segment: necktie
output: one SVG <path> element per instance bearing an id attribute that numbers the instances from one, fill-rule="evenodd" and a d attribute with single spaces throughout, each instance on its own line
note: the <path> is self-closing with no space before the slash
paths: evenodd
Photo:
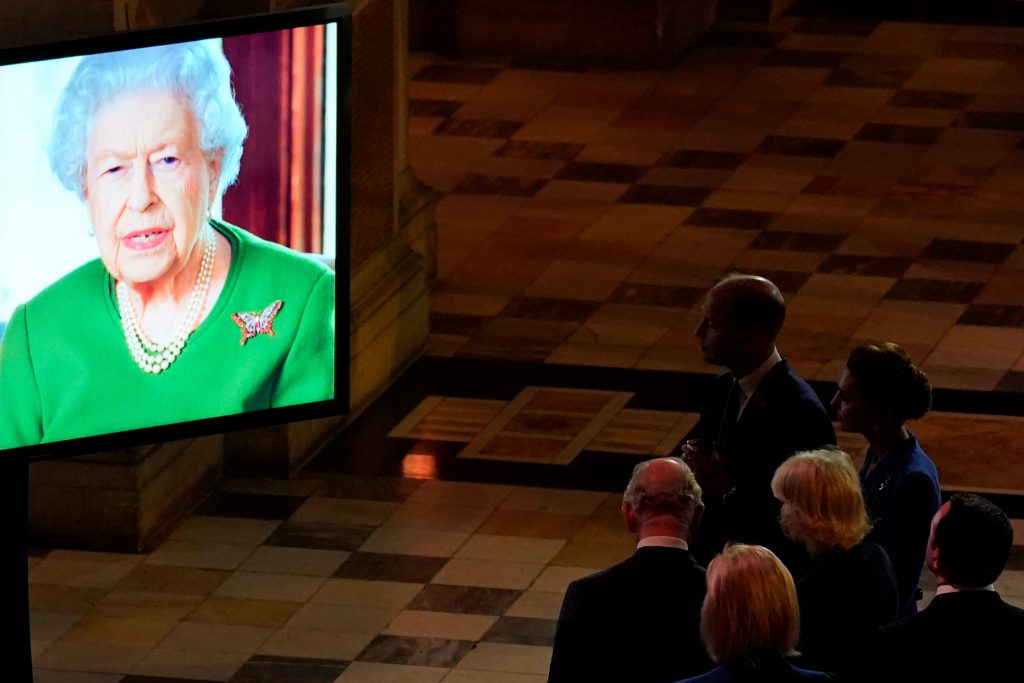
<path id="1" fill-rule="evenodd" d="M 739 418 L 745 394 L 738 380 L 734 380 L 727 403 L 726 414 L 731 423 L 737 422 Z"/>
<path id="2" fill-rule="evenodd" d="M 719 442 L 725 441 L 724 436 L 730 432 L 738 420 L 739 412 L 743 394 L 738 381 L 734 379 L 727 398 L 725 409 L 723 414 L 719 432 Z"/>

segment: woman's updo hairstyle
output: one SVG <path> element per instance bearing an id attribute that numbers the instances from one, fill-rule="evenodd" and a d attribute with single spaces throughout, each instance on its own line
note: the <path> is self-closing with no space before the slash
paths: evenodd
<path id="1" fill-rule="evenodd" d="M 931 407 L 931 386 L 926 375 L 912 361 L 904 349 L 897 344 L 891 342 L 862 344 L 850 353 L 847 363 L 847 368 L 868 405 L 874 410 L 888 417 L 898 424 L 923 417 Z"/>

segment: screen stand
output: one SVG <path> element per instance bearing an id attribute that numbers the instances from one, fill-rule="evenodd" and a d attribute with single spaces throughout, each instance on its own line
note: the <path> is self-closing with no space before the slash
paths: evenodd
<path id="1" fill-rule="evenodd" d="M 28 459 L 23 456 L 0 456 L 0 519 L 6 520 L 3 526 L 9 535 L 1 541 L 3 574 L 9 577 L 6 581 L 8 595 L 0 612 L 1 653 L 0 658 L 5 680 L 31 683 L 33 677 L 29 621 L 28 554 Z"/>

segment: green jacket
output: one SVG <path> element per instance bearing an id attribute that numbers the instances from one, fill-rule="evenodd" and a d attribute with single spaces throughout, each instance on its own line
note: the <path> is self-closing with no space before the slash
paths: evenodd
<path id="1" fill-rule="evenodd" d="M 191 335 L 182 353 L 165 372 L 151 376 L 133 362 L 121 329 L 113 279 L 98 258 L 78 268 L 14 311 L 0 346 L 0 450 L 322 400 L 334 399 L 334 341 L 335 275 L 327 266 L 254 236 L 234 226 L 214 221 L 212 225 L 232 243 L 232 263 L 223 289 L 211 313 Z M 273 321 L 273 334 L 255 334 L 242 345 L 243 331 L 231 314 L 258 313 L 277 300 L 284 302 Z"/>

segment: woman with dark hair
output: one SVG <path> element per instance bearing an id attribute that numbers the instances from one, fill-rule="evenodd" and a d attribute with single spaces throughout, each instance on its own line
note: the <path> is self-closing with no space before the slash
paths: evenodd
<path id="1" fill-rule="evenodd" d="M 860 433 L 868 440 L 869 446 L 860 474 L 863 497 L 873 526 L 865 541 L 883 546 L 892 561 L 899 594 L 899 614 L 903 616 L 916 612 L 916 603 L 920 598 L 919 580 L 923 567 L 931 519 L 940 505 L 940 490 L 937 470 L 905 423 L 924 416 L 931 405 L 931 388 L 927 378 L 899 345 L 892 343 L 863 344 L 851 352 L 832 402 L 843 430 Z"/>

